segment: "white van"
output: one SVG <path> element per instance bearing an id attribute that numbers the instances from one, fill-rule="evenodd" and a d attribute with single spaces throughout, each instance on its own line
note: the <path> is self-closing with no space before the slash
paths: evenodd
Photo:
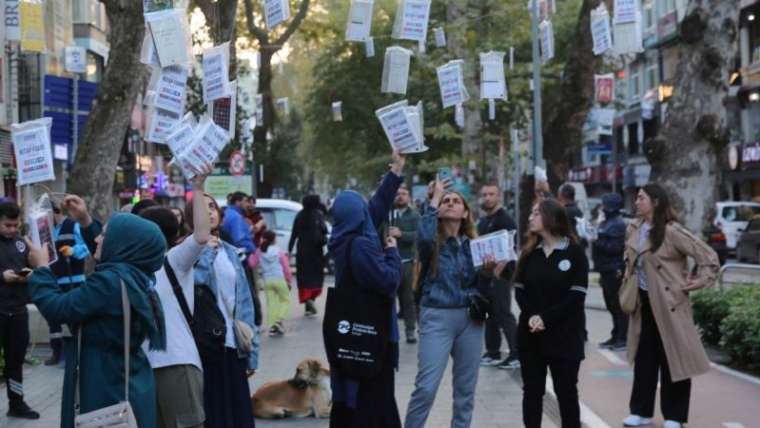
<path id="1" fill-rule="evenodd" d="M 760 203 L 739 201 L 724 201 L 716 203 L 716 216 L 713 223 L 726 236 L 726 245 L 731 252 L 736 249 L 738 240 L 741 233 L 747 226 L 749 220 L 754 216 L 760 214 Z"/>

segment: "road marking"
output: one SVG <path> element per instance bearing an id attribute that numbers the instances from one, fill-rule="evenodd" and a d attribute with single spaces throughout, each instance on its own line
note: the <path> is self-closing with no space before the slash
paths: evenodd
<path id="1" fill-rule="evenodd" d="M 740 372 L 736 370 L 730 368 L 719 364 L 711 363 L 711 367 L 725 374 L 727 374 L 757 385 L 760 385 L 760 378 Z"/>
<path id="2" fill-rule="evenodd" d="M 618 355 L 611 351 L 607 349 L 602 349 L 597 351 L 603 356 L 610 362 L 615 365 L 624 366 L 628 366 L 627 362 L 620 358 Z"/>
<path id="3" fill-rule="evenodd" d="M 721 424 L 724 426 L 722 427 L 729 428 L 745 428 L 743 424 L 734 422 L 725 422 Z"/>
<path id="4" fill-rule="evenodd" d="M 583 402 L 579 400 L 579 402 L 581 413 L 581 420 L 584 425 L 589 428 L 612 428 L 587 406 Z M 551 376 L 547 376 L 546 385 L 546 391 L 556 398 L 556 394 L 553 388 L 553 382 Z M 740 428 L 738 427 L 728 427 L 731 428 Z"/>

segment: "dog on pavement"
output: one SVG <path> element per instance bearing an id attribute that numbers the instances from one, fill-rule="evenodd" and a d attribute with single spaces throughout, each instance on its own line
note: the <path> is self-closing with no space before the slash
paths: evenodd
<path id="1" fill-rule="evenodd" d="M 329 417 L 331 406 L 330 372 L 323 363 L 316 359 L 307 358 L 303 360 L 297 367 L 294 377 L 288 380 L 270 382 L 263 385 L 251 396 L 253 413 L 256 418 L 273 419 L 292 417 L 299 418 L 313 416 L 320 418 Z"/>

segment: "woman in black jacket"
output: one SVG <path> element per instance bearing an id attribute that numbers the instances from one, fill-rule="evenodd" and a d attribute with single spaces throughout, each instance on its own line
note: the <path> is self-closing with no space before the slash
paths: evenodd
<path id="1" fill-rule="evenodd" d="M 295 218 L 291 236 L 287 250 L 292 254 L 293 248 L 297 248 L 296 256 L 297 282 L 299 302 L 305 305 L 305 312 L 307 316 L 315 315 L 317 311 L 313 301 L 321 294 L 324 281 L 325 258 L 323 248 L 327 242 L 327 230 L 324 215 L 320 208 L 320 199 L 318 195 L 308 195 L 303 198 L 303 208 Z"/>
<path id="2" fill-rule="evenodd" d="M 565 209 L 555 199 L 545 199 L 535 205 L 530 215 L 528 239 L 518 263 L 515 284 L 516 298 L 521 310 L 518 328 L 518 341 L 523 382 L 523 418 L 526 428 L 541 428 L 543 398 L 545 391 L 547 369 L 551 371 L 554 388 L 558 399 L 563 428 L 581 428 L 580 410 L 577 386 L 578 373 L 581 362 L 584 358 L 584 334 L 585 328 L 584 305 L 588 280 L 588 262 L 582 248 L 576 243 Z"/>

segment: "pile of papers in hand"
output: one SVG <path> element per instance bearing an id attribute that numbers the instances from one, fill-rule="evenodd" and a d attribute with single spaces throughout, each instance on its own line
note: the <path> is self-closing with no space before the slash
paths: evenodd
<path id="1" fill-rule="evenodd" d="M 492 256 L 497 263 L 501 262 L 517 260 L 517 255 L 514 246 L 514 238 L 516 231 L 503 230 L 484 235 L 470 241 L 470 246 L 474 267 L 483 266 L 486 256 Z"/>
<path id="2" fill-rule="evenodd" d="M 181 168 L 186 178 L 190 179 L 207 164 L 213 164 L 229 141 L 229 135 L 227 131 L 214 123 L 208 116 L 204 116 L 196 126 L 190 112 L 185 118 L 167 135 L 166 142 L 174 155 L 173 163 Z"/>
<path id="3" fill-rule="evenodd" d="M 405 154 L 414 153 L 420 153 L 428 150 L 424 143 L 424 118 L 423 114 L 422 103 L 418 102 L 416 106 L 408 106 L 407 100 L 403 100 L 379 109 L 375 112 L 392 147 L 400 152 Z"/>

